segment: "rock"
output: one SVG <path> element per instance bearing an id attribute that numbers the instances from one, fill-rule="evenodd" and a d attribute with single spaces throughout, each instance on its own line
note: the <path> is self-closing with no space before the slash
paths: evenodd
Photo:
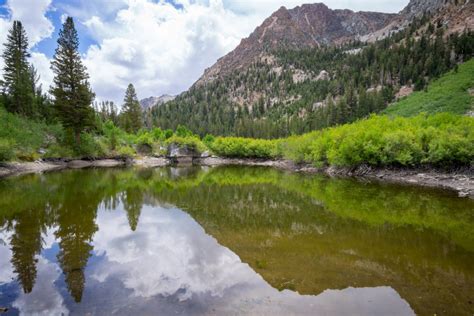
<path id="1" fill-rule="evenodd" d="M 206 151 L 201 154 L 201 158 L 207 158 L 211 157 L 211 155 L 209 151 Z"/>
<path id="2" fill-rule="evenodd" d="M 324 70 L 322 70 L 316 78 L 317 81 L 322 80 L 326 81 L 331 79 L 330 78 L 330 77 L 328 72 Z"/>
<path id="3" fill-rule="evenodd" d="M 468 193 L 470 192 L 460 191 L 458 192 L 458 196 L 462 198 L 469 197 L 470 194 Z"/>
<path id="4" fill-rule="evenodd" d="M 93 163 L 89 161 L 79 160 L 73 160 L 69 162 L 68 161 L 67 167 L 73 169 L 79 169 L 84 168 L 91 167 Z"/>
<path id="5" fill-rule="evenodd" d="M 109 159 L 105 159 L 101 160 L 93 161 L 92 164 L 93 167 L 102 167 L 106 168 L 111 167 L 115 167 L 125 165 L 125 161 L 121 160 Z"/>
<path id="6" fill-rule="evenodd" d="M 42 148 L 41 147 L 38 151 L 38 152 L 40 155 L 44 155 L 46 153 L 46 149 Z"/>
<path id="7" fill-rule="evenodd" d="M 171 158 L 189 157 L 193 157 L 197 156 L 196 152 L 186 146 L 180 146 L 176 144 L 170 144 L 168 147 L 168 157 Z"/>
<path id="8" fill-rule="evenodd" d="M 151 148 L 153 147 L 148 144 L 138 144 L 136 148 L 137 152 L 142 155 L 149 155 L 151 154 L 153 149 Z"/>
<path id="9" fill-rule="evenodd" d="M 200 158 L 200 156 L 195 150 L 190 148 L 186 146 L 180 146 L 177 144 L 170 144 L 168 147 L 168 153 L 167 158 L 169 158 L 173 163 L 184 164 L 190 164 L 192 163 L 194 158 Z"/>
<path id="10" fill-rule="evenodd" d="M 134 161 L 134 164 L 138 166 L 147 167 L 161 167 L 166 166 L 170 164 L 170 160 L 162 157 L 161 158 L 151 157 L 143 157 Z"/>

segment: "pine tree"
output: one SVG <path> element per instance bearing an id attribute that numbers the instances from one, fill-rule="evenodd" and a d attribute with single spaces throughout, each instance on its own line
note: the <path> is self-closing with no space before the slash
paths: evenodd
<path id="1" fill-rule="evenodd" d="M 72 17 L 67 17 L 62 29 L 59 34 L 58 44 L 51 67 L 55 75 L 53 86 L 50 91 L 54 99 L 54 104 L 58 117 L 64 126 L 73 132 L 77 143 L 80 144 L 80 134 L 87 128 L 93 126 L 94 120 L 94 112 L 91 105 L 95 94 L 91 91 L 88 80 L 88 75 L 85 67 L 82 63 L 78 50 L 79 44 L 78 36 Z"/>
<path id="2" fill-rule="evenodd" d="M 143 127 L 142 118 L 142 112 L 134 86 L 130 83 L 127 88 L 125 95 L 121 121 L 122 121 L 122 127 L 128 132 L 133 132 L 135 133 Z"/>
<path id="3" fill-rule="evenodd" d="M 29 64 L 27 60 L 30 55 L 28 51 L 28 41 L 26 33 L 20 21 L 14 21 L 13 26 L 9 31 L 7 41 L 4 45 L 5 49 L 2 56 L 4 60 L 4 85 L 6 94 L 8 98 L 7 109 L 12 112 L 19 113 L 26 116 L 33 116 L 34 113 L 33 104 L 34 91 L 30 77 Z"/>

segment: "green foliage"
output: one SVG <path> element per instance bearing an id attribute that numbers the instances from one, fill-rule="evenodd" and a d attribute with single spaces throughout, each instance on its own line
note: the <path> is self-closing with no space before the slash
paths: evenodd
<path id="1" fill-rule="evenodd" d="M 221 156 L 239 158 L 260 158 L 271 159 L 276 157 L 277 150 L 276 141 L 268 140 L 233 137 L 218 137 L 210 146 L 213 152 Z"/>
<path id="2" fill-rule="evenodd" d="M 41 122 L 37 122 L 18 115 L 6 112 L 4 108 L 0 108 L 0 131 L 0 140 L 10 148 L 9 153 L 13 152 L 13 157 L 9 154 L 10 160 L 24 158 L 28 160 L 37 158 L 36 153 L 41 148 L 47 149 L 58 142 L 63 138 L 64 131 L 59 124 L 49 125 Z"/>
<path id="3" fill-rule="evenodd" d="M 188 129 L 185 126 L 179 125 L 178 126 L 176 129 L 176 133 L 175 131 L 176 136 L 185 138 L 191 136 L 193 136 L 193 133 Z"/>
<path id="4" fill-rule="evenodd" d="M 157 141 L 164 140 L 165 136 L 163 130 L 160 128 L 158 127 L 154 127 L 151 132 L 153 135 L 154 140 Z"/>
<path id="5" fill-rule="evenodd" d="M 213 135 L 207 134 L 202 140 L 205 145 L 209 147 L 211 147 L 215 140 L 215 137 Z"/>
<path id="6" fill-rule="evenodd" d="M 174 133 L 173 132 L 171 129 L 168 129 L 164 131 L 164 137 L 166 140 L 172 137 Z"/>
<path id="7" fill-rule="evenodd" d="M 8 139 L 0 139 L 0 162 L 3 161 L 9 161 L 13 159 L 14 159 L 15 155 L 14 150 L 15 146 L 14 142 Z"/>
<path id="8" fill-rule="evenodd" d="M 58 117 L 65 128 L 73 131 L 76 142 L 78 146 L 81 139 L 81 134 L 85 129 L 93 127 L 94 123 L 94 112 L 91 104 L 94 98 L 94 94 L 91 90 L 89 84 L 86 69 L 82 62 L 79 50 L 79 44 L 78 35 L 71 17 L 68 16 L 59 34 L 58 44 L 51 67 L 55 75 L 52 87 L 50 91 L 54 98 L 54 104 Z"/>
<path id="9" fill-rule="evenodd" d="M 126 146 L 122 146 L 118 147 L 117 151 L 118 155 L 126 157 L 130 157 L 131 158 L 136 156 L 136 152 L 133 148 L 133 147 L 125 145 Z"/>
<path id="10" fill-rule="evenodd" d="M 393 165 L 406 166 L 415 166 L 425 164 L 444 166 L 469 165 L 474 158 L 474 119 L 445 113 L 432 116 L 421 115 L 411 118 L 391 118 L 384 116 L 375 116 L 355 123 L 332 128 L 302 136 L 280 141 L 281 155 L 291 160 L 311 162 L 317 166 L 331 165 L 345 167 L 367 164 L 377 166 L 389 166 Z"/>
<path id="11" fill-rule="evenodd" d="M 4 84 L 9 100 L 7 107 L 9 111 L 31 117 L 35 114 L 33 107 L 34 103 L 33 99 L 34 95 L 34 90 L 30 75 L 30 66 L 27 59 L 31 56 L 28 50 L 28 41 L 25 29 L 20 21 L 14 21 L 13 25 L 8 34 L 7 41 L 4 45 L 5 49 L 2 56 L 5 64 L 4 71 Z"/>
<path id="12" fill-rule="evenodd" d="M 142 110 L 140 105 L 138 99 L 134 86 L 130 83 L 127 88 L 125 95 L 123 109 L 122 113 L 120 115 L 120 120 L 122 128 L 131 133 L 135 133 L 139 131 L 143 127 L 142 114 Z"/>
<path id="13" fill-rule="evenodd" d="M 177 145 L 181 147 L 186 147 L 196 152 L 197 153 L 201 153 L 205 151 L 206 147 L 203 142 L 199 139 L 199 137 L 193 135 L 191 136 L 183 137 L 176 135 L 174 135 L 166 140 L 166 144 L 168 145 L 173 144 Z"/>
<path id="14" fill-rule="evenodd" d="M 432 114 L 443 112 L 449 112 L 457 114 L 464 114 L 470 110 L 474 110 L 474 95 L 468 91 L 474 88 L 474 60 L 471 60 L 459 66 L 457 71 L 454 70 L 443 76 L 429 85 L 426 91 L 416 92 L 404 99 L 387 108 L 384 112 L 391 115 L 408 116 L 413 116 L 423 112 L 425 113 Z"/>
<path id="15" fill-rule="evenodd" d="M 87 133 L 82 133 L 80 137 L 80 144 L 73 144 L 74 151 L 76 155 L 84 157 L 104 157 L 107 150 L 103 143 L 98 140 L 100 139 L 91 134 Z"/>
<path id="16" fill-rule="evenodd" d="M 70 148 L 56 144 L 54 144 L 48 147 L 46 152 L 43 156 L 43 158 L 71 158 L 75 156 L 74 151 Z"/>

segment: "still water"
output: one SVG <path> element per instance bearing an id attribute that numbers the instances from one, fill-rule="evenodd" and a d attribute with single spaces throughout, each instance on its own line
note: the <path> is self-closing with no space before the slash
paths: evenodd
<path id="1" fill-rule="evenodd" d="M 25 314 L 60 315 L 307 315 L 472 315 L 474 311 L 474 200 L 459 198 L 447 191 L 302 175 L 263 168 L 231 167 L 207 168 L 187 168 L 72 170 L 40 175 L 30 175 L 0 180 L 0 306 L 10 309 L 5 315 Z"/>

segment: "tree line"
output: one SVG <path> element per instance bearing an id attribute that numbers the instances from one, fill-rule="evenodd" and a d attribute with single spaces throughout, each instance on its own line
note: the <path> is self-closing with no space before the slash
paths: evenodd
<path id="1" fill-rule="evenodd" d="M 131 83 L 127 88 L 122 109 L 120 113 L 114 103 L 106 100 L 100 104 L 93 104 L 95 96 L 89 84 L 89 76 L 80 56 L 78 34 L 75 28 L 73 18 L 67 17 L 60 31 L 56 49 L 51 64 L 51 68 L 54 74 L 54 79 L 49 91 L 49 95 L 43 91 L 43 87 L 39 83 L 39 76 L 33 64 L 27 60 L 30 56 L 28 38 L 25 29 L 20 21 L 14 21 L 12 27 L 9 31 L 2 56 L 5 64 L 3 78 L 0 82 L 1 91 L 0 104 L 8 111 L 30 119 L 42 121 L 49 123 L 60 122 L 69 133 L 73 142 L 79 146 L 81 142 L 81 133 L 86 132 L 100 132 L 102 123 L 110 121 L 129 132 L 136 132 L 143 127 L 143 116 L 135 89 Z"/>

